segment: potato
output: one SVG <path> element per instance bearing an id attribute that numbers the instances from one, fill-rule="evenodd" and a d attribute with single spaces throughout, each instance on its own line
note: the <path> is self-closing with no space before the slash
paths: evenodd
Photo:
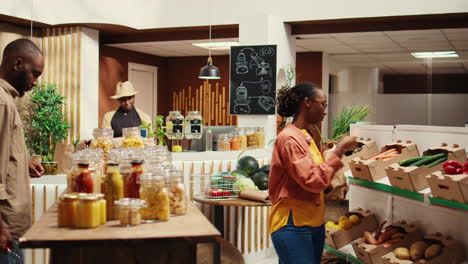
<path id="1" fill-rule="evenodd" d="M 414 242 L 410 247 L 410 250 L 411 260 L 416 261 L 423 257 L 425 251 L 428 247 L 429 246 L 426 242 L 422 241 L 416 241 L 418 242 Z"/>
<path id="2" fill-rule="evenodd" d="M 433 244 L 427 248 L 424 253 L 424 257 L 429 260 L 439 255 L 441 251 L 442 248 L 441 247 L 439 244 Z"/>
<path id="3" fill-rule="evenodd" d="M 423 258 L 421 259 L 419 259 L 419 263 L 423 264 L 427 263 L 427 260 Z"/>
<path id="4" fill-rule="evenodd" d="M 400 248 L 396 248 L 393 252 L 398 259 L 405 260 L 410 260 L 410 252 L 408 248 L 404 248 L 402 247 Z"/>

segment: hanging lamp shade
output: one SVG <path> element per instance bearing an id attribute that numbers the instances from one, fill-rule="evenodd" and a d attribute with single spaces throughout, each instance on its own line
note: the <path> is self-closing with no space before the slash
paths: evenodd
<path id="1" fill-rule="evenodd" d="M 207 65 L 201 68 L 200 71 L 198 79 L 220 79 L 220 72 L 218 68 L 219 67 L 214 66 L 212 60 L 211 55 L 208 59 Z"/>

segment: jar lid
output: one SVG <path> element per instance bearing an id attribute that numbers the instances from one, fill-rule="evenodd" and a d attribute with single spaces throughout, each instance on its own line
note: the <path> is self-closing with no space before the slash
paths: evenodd
<path id="1" fill-rule="evenodd" d="M 96 195 L 92 194 L 84 194 L 86 195 L 82 195 L 80 196 L 79 194 L 78 198 L 79 200 L 90 201 L 94 201 L 98 200 L 98 197 Z"/>
<path id="2" fill-rule="evenodd" d="M 199 115 L 199 111 L 189 111 L 188 114 L 191 115 Z"/>
<path id="3" fill-rule="evenodd" d="M 147 207 L 147 205 L 146 201 L 136 198 L 122 198 L 122 199 L 115 201 L 114 204 L 120 207 L 134 208 L 137 209 Z"/>
<path id="4" fill-rule="evenodd" d="M 140 165 L 144 163 L 144 160 L 132 160 L 131 163 L 133 165 Z"/>
<path id="5" fill-rule="evenodd" d="M 81 163 L 76 164 L 81 168 L 85 168 L 89 167 L 89 163 L 83 163 L 85 162 Z"/>
<path id="6" fill-rule="evenodd" d="M 75 193 L 70 193 L 68 194 L 64 194 L 60 196 L 60 200 L 74 200 L 78 199 L 78 195 Z"/>
<path id="7" fill-rule="evenodd" d="M 108 161 L 107 166 L 117 166 L 120 164 L 116 162 L 109 162 Z"/>
<path id="8" fill-rule="evenodd" d="M 175 111 L 171 111 L 170 110 L 169 115 L 179 115 L 182 113 L 180 111 L 176 110 Z"/>
<path id="9" fill-rule="evenodd" d="M 104 198 L 105 195 L 101 193 L 95 193 L 97 194 L 93 194 L 99 199 L 100 199 Z"/>

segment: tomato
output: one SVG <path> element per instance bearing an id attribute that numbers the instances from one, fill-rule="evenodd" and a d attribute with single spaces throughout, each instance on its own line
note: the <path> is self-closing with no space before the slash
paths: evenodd
<path id="1" fill-rule="evenodd" d="M 456 174 L 462 174 L 463 172 L 462 168 L 457 168 L 456 170 Z"/>
<path id="2" fill-rule="evenodd" d="M 93 180 L 89 172 L 83 172 L 76 176 L 74 180 L 73 191 L 73 192 L 92 193 L 93 193 L 94 186 L 93 184 Z"/>
<path id="3" fill-rule="evenodd" d="M 444 167 L 444 170 L 446 174 L 452 175 L 456 174 L 457 168 L 454 167 L 450 165 L 448 165 Z"/>
<path id="4" fill-rule="evenodd" d="M 466 168 L 468 171 L 468 160 L 466 163 L 465 161 L 464 168 Z"/>
<path id="5" fill-rule="evenodd" d="M 456 168 L 460 168 L 462 167 L 460 163 L 456 161 L 452 160 L 448 160 L 450 161 L 447 161 L 443 163 L 443 167 L 448 166 L 448 165 L 452 166 Z"/>

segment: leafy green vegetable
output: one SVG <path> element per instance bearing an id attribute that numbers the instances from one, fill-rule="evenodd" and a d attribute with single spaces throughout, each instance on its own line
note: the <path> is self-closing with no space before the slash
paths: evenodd
<path id="1" fill-rule="evenodd" d="M 164 118 L 162 115 L 158 115 L 155 119 L 155 122 L 153 126 L 153 124 L 142 121 L 142 125 L 140 125 L 140 128 L 145 129 L 147 129 L 147 137 L 150 138 L 156 138 L 158 146 L 159 145 L 166 145 L 165 138 L 166 132 L 166 128 L 164 125 Z"/>
<path id="2" fill-rule="evenodd" d="M 369 106 L 365 105 L 356 105 L 358 106 L 344 107 L 339 115 L 334 118 L 333 124 L 332 137 L 328 139 L 324 139 L 325 142 L 333 142 L 350 133 L 350 124 L 358 122 L 363 121 L 369 114 L 371 110 Z"/>

